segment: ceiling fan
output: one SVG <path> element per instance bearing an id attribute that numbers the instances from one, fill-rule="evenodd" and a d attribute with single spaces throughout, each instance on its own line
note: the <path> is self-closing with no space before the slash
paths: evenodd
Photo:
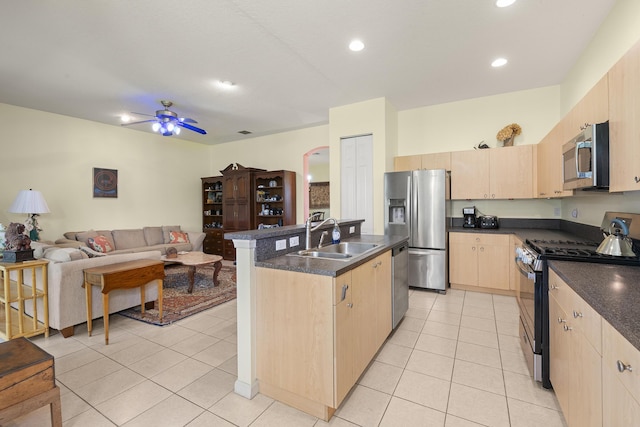
<path id="1" fill-rule="evenodd" d="M 171 101 L 161 100 L 164 110 L 157 110 L 154 115 L 133 112 L 132 114 L 153 117 L 153 119 L 120 124 L 126 126 L 143 123 L 153 123 L 152 126 L 153 131 L 161 133 L 164 136 L 178 135 L 181 127 L 204 135 L 208 132 L 204 130 L 192 125 L 198 122 L 190 118 L 185 118 L 179 117 L 175 112 L 168 110 L 173 104 Z"/>

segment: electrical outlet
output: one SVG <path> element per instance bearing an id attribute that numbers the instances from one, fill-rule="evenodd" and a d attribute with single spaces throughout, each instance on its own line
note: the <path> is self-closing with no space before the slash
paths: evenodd
<path id="1" fill-rule="evenodd" d="M 578 218 L 578 209 L 576 208 L 574 208 L 571 213 L 571 216 L 574 218 Z"/>
<path id="2" fill-rule="evenodd" d="M 277 240 L 276 243 L 276 250 L 285 250 L 287 246 L 286 245 L 286 239 L 281 239 L 283 240 Z"/>
<path id="3" fill-rule="evenodd" d="M 355 233 L 355 226 L 350 226 L 349 229 L 349 234 L 351 234 Z"/>
<path id="4" fill-rule="evenodd" d="M 299 236 L 293 236 L 295 237 L 290 237 L 289 242 L 290 247 L 294 247 L 299 245 Z"/>

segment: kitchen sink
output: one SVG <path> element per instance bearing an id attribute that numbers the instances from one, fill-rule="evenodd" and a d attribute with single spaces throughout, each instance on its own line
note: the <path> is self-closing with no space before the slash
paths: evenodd
<path id="1" fill-rule="evenodd" d="M 344 243 L 335 244 L 319 248 L 316 248 L 289 253 L 288 256 L 297 256 L 311 258 L 318 258 L 345 261 L 349 261 L 378 247 L 379 244 L 352 242 L 342 242 Z"/>
<path id="2" fill-rule="evenodd" d="M 372 243 L 350 242 L 343 242 L 341 243 L 335 244 L 316 249 L 316 250 L 325 253 L 333 253 L 353 255 L 353 256 L 362 254 L 378 247 L 380 245 Z"/>

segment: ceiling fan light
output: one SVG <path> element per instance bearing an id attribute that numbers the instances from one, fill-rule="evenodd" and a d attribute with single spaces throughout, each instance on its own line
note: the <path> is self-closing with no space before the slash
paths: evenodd
<path id="1" fill-rule="evenodd" d="M 166 126 L 167 131 L 171 132 L 173 131 L 175 127 L 173 123 L 168 123 Z"/>
<path id="2" fill-rule="evenodd" d="M 175 135 L 179 135 L 180 133 L 180 127 L 175 127 L 174 132 Z"/>
<path id="3" fill-rule="evenodd" d="M 158 132 L 159 131 L 161 126 L 160 123 L 157 122 L 153 123 L 152 128 L 152 129 L 154 132 Z"/>

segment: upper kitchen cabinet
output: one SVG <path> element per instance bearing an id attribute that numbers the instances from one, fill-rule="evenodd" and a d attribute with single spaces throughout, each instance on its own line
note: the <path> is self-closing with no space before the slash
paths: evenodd
<path id="1" fill-rule="evenodd" d="M 617 62 L 608 73 L 609 81 L 609 109 L 610 131 L 610 191 L 615 192 L 640 190 L 640 164 L 638 160 L 640 152 L 640 42 L 633 47 Z"/>
<path id="2" fill-rule="evenodd" d="M 533 197 L 534 179 L 534 147 L 530 145 L 518 146 L 469 151 L 451 152 L 451 199 L 521 199 Z"/>
<path id="3" fill-rule="evenodd" d="M 394 158 L 394 171 L 409 171 L 423 169 L 440 169 L 451 170 L 451 152 L 443 152 L 441 153 L 432 153 L 419 155 L 405 156 L 399 156 Z"/>
<path id="4" fill-rule="evenodd" d="M 537 192 L 536 197 L 541 198 L 551 198 L 571 196 L 574 193 L 570 190 L 563 190 L 562 161 L 562 146 L 566 141 L 566 123 L 560 121 L 537 146 Z"/>
<path id="5" fill-rule="evenodd" d="M 572 108 L 563 120 L 567 133 L 564 143 L 578 134 L 584 128 L 585 124 L 590 124 L 606 122 L 609 118 L 609 86 L 607 74 Z"/>

